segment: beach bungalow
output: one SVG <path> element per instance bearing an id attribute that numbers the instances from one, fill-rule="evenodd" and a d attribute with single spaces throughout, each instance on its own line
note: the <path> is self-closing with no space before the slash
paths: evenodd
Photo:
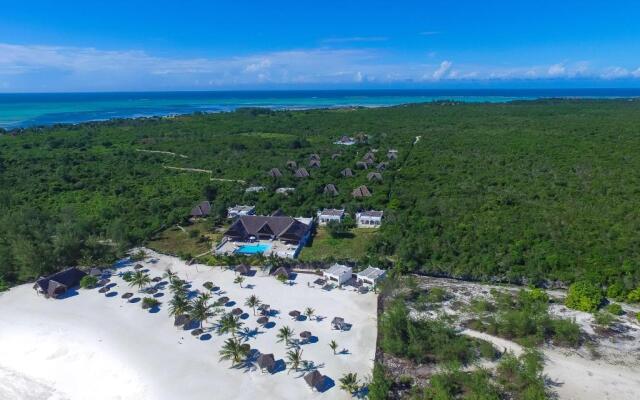
<path id="1" fill-rule="evenodd" d="M 37 292 L 39 294 L 44 294 L 46 298 L 58 298 L 64 295 L 67 291 L 75 286 L 79 285 L 81 279 L 88 274 L 75 267 L 71 267 L 64 270 L 60 271 L 48 276 L 39 278 L 35 283 L 33 287 Z"/>
<path id="2" fill-rule="evenodd" d="M 269 176 L 273 178 L 279 178 L 283 176 L 281 172 L 278 168 L 272 168 L 268 173 Z"/>
<path id="3" fill-rule="evenodd" d="M 310 175 L 306 169 L 302 167 L 302 168 L 297 169 L 294 174 L 294 177 L 304 179 L 309 177 Z"/>
<path id="4" fill-rule="evenodd" d="M 375 286 L 378 282 L 384 278 L 386 271 L 373 267 L 369 266 L 364 270 L 356 273 L 356 281 L 366 285 Z"/>
<path id="5" fill-rule="evenodd" d="M 331 159 L 333 160 L 337 159 L 341 157 L 341 154 L 339 153 L 335 153 L 331 155 Z"/>
<path id="6" fill-rule="evenodd" d="M 353 190 L 352 192 L 352 196 L 356 198 L 369 197 L 372 195 L 369 189 L 365 185 L 361 185 Z"/>
<path id="7" fill-rule="evenodd" d="M 382 182 L 383 178 L 381 174 L 378 172 L 371 172 L 367 174 L 367 178 L 369 181 Z"/>
<path id="8" fill-rule="evenodd" d="M 311 154 L 309 158 L 309 160 L 315 160 L 320 161 L 320 156 L 317 154 Z"/>
<path id="9" fill-rule="evenodd" d="M 350 168 L 346 168 L 341 171 L 341 175 L 344 177 L 352 177 L 354 176 L 353 172 Z"/>
<path id="10" fill-rule="evenodd" d="M 319 160 L 315 159 L 311 159 L 309 162 L 309 167 L 312 168 L 320 168 L 321 164 Z"/>
<path id="11" fill-rule="evenodd" d="M 339 193 L 335 185 L 331 183 L 330 183 L 326 185 L 325 186 L 323 190 L 324 195 L 337 196 L 340 194 Z"/>
<path id="12" fill-rule="evenodd" d="M 282 267 L 278 267 L 271 275 L 275 277 L 284 276 L 285 276 L 288 280 L 291 274 L 289 270 L 285 267 L 281 266 Z"/>
<path id="13" fill-rule="evenodd" d="M 323 272 L 323 276 L 329 281 L 334 281 L 341 285 L 348 281 L 352 278 L 352 268 L 345 265 L 338 264 L 334 264 L 328 269 Z"/>
<path id="14" fill-rule="evenodd" d="M 211 205 L 209 201 L 202 201 L 202 202 L 198 204 L 191 209 L 190 216 L 193 218 L 201 218 L 209 216 L 211 212 Z"/>
<path id="15" fill-rule="evenodd" d="M 384 171 L 386 169 L 387 165 L 385 162 L 380 162 L 376 167 L 377 170 L 380 171 Z"/>
<path id="16" fill-rule="evenodd" d="M 251 267 L 245 264 L 239 264 L 241 265 L 237 265 L 234 269 L 235 273 L 246 276 L 250 274 L 251 272 Z"/>
<path id="17" fill-rule="evenodd" d="M 360 169 L 368 169 L 368 163 L 363 161 L 360 161 L 356 163 L 356 167 Z"/>
<path id="18" fill-rule="evenodd" d="M 262 372 L 266 372 L 264 371 L 271 373 L 276 363 L 275 358 L 273 354 L 260 354 L 257 359 L 256 362 L 261 371 Z"/>
<path id="19" fill-rule="evenodd" d="M 394 149 L 389 149 L 387 153 L 387 157 L 389 160 L 393 160 L 397 159 L 398 155 L 398 151 Z"/>
<path id="20" fill-rule="evenodd" d="M 368 151 L 363 157 L 362 160 L 368 163 L 371 163 L 375 161 L 375 155 L 372 151 Z"/>
<path id="21" fill-rule="evenodd" d="M 247 193 L 255 193 L 260 192 L 266 189 L 264 186 L 252 186 L 245 189 L 246 194 Z"/>
<path id="22" fill-rule="evenodd" d="M 268 216 L 245 215 L 237 217 L 224 234 L 222 240 L 215 250 L 215 254 L 226 255 L 234 254 L 245 255 L 253 255 L 260 254 L 285 258 L 295 258 L 310 238 L 313 222 L 313 218 L 295 218 L 280 215 Z"/>
<path id="23" fill-rule="evenodd" d="M 228 208 L 228 218 L 231 219 L 241 216 L 254 215 L 255 213 L 255 206 L 245 205 L 236 205 L 233 207 Z"/>
<path id="24" fill-rule="evenodd" d="M 344 135 L 341 138 L 334 142 L 334 144 L 339 145 L 351 146 L 356 144 L 356 140 L 352 137 L 351 137 Z"/>
<path id="25" fill-rule="evenodd" d="M 369 211 L 363 211 L 356 214 L 356 223 L 358 228 L 377 228 L 381 226 L 383 216 L 384 212 L 380 211 L 371 210 Z"/>
<path id="26" fill-rule="evenodd" d="M 318 221 L 319 225 L 324 226 L 331 222 L 341 223 L 344 218 L 345 214 L 345 209 L 324 209 L 317 212 Z"/>

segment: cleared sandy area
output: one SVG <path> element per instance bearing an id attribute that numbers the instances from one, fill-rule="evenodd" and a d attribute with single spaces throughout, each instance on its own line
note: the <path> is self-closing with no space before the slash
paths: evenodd
<path id="1" fill-rule="evenodd" d="M 166 267 L 170 267 L 193 284 L 193 289 L 202 289 L 202 282 L 211 281 L 222 288 L 223 294 L 238 303 L 233 307 L 240 307 L 248 313 L 244 326 L 251 329 L 258 328 L 258 334 L 246 340 L 252 347 L 264 353 L 274 353 L 276 359 L 286 359 L 286 345 L 277 342 L 277 329 L 286 325 L 294 329 L 297 335 L 306 329 L 319 339 L 316 343 L 302 344 L 303 359 L 313 362 L 321 373 L 335 381 L 335 385 L 322 393 L 312 392 L 301 377 L 302 373 L 282 371 L 270 375 L 249 368 L 233 369 L 228 361 L 219 361 L 218 351 L 226 337 L 213 333 L 209 340 L 201 340 L 174 326 L 164 303 L 156 313 L 149 312 L 119 297 L 126 292 L 137 292 L 118 277 L 113 277 L 115 296 L 107 297 L 96 290 L 79 290 L 78 294 L 62 300 L 48 300 L 35 294 L 30 285 L 22 285 L 0 295 L 0 309 L 3 315 L 0 321 L 0 398 L 41 399 L 292 399 L 309 398 L 338 399 L 351 397 L 339 388 L 338 379 L 346 372 L 356 372 L 361 379 L 369 376 L 373 365 L 376 335 L 376 298 L 374 294 L 360 294 L 347 290 L 324 291 L 307 285 L 317 277 L 300 273 L 292 286 L 285 285 L 259 271 L 252 277 L 246 278 L 243 289 L 233 283 L 235 272 L 198 265 L 187 266 L 175 258 L 148 252 L 157 262 L 142 262 L 152 276 L 161 276 Z M 252 293 L 282 313 L 271 319 L 276 325 L 269 329 L 259 327 L 251 310 L 243 305 L 245 300 Z M 302 311 L 307 307 L 313 307 L 322 320 L 293 321 L 287 314 L 294 309 Z M 340 316 L 353 326 L 351 330 L 341 332 L 331 329 L 330 323 L 334 316 Z M 327 344 L 333 339 L 349 353 L 334 355 Z M 161 301 L 168 302 L 170 294 L 166 289 Z M 132 270 L 130 265 L 120 270 Z"/>

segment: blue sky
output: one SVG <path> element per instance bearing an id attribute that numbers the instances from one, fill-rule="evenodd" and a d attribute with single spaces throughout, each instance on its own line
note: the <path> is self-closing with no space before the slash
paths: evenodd
<path id="1" fill-rule="evenodd" d="M 8 1 L 0 13 L 0 92 L 49 91 L 181 90 L 351 88 L 640 87 L 640 2 L 634 1 L 408 1 L 283 1 L 273 2 L 239 1 L 230 2 L 212 1 L 47 1 Z"/>

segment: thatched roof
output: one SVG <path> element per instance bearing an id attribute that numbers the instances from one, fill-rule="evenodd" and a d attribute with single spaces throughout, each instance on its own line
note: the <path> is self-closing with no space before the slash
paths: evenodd
<path id="1" fill-rule="evenodd" d="M 367 163 L 363 161 L 360 161 L 356 163 L 356 167 L 362 169 L 366 169 L 368 168 L 368 164 Z"/>
<path id="2" fill-rule="evenodd" d="M 300 168 L 296 170 L 294 174 L 294 177 L 299 178 L 306 178 L 310 176 L 308 172 L 305 168 Z"/>
<path id="3" fill-rule="evenodd" d="M 304 331 L 300 333 L 300 337 L 304 339 L 307 339 L 311 337 L 312 335 L 310 331 Z"/>
<path id="4" fill-rule="evenodd" d="M 218 302 L 222 304 L 226 304 L 230 299 L 228 297 L 224 296 L 218 299 Z"/>
<path id="5" fill-rule="evenodd" d="M 368 174 L 367 175 L 367 179 L 370 181 L 377 181 L 379 182 L 383 180 L 383 179 L 382 175 L 378 172 L 372 172 Z"/>
<path id="6" fill-rule="evenodd" d="M 190 213 L 191 217 L 205 217 L 211 214 L 211 205 L 209 201 L 203 201 L 193 207 Z"/>
<path id="7" fill-rule="evenodd" d="M 374 161 L 375 159 L 375 154 L 372 152 L 370 151 L 363 156 L 363 161 Z"/>
<path id="8" fill-rule="evenodd" d="M 145 267 L 141 264 L 136 264 L 134 267 L 135 270 L 139 270 Z"/>
<path id="9" fill-rule="evenodd" d="M 102 275 L 102 271 L 98 268 L 94 267 L 90 269 L 89 274 L 91 276 L 95 277 L 99 277 Z"/>
<path id="10" fill-rule="evenodd" d="M 321 164 L 319 160 L 313 159 L 309 161 L 309 167 L 314 168 L 320 168 Z"/>
<path id="11" fill-rule="evenodd" d="M 311 154 L 309 157 L 310 160 L 316 160 L 320 161 L 320 157 L 319 155 L 314 153 L 315 154 Z"/>
<path id="12" fill-rule="evenodd" d="M 325 186 L 323 192 L 324 194 L 328 195 L 337 196 L 339 193 L 335 185 L 331 183 L 330 183 L 326 185 Z"/>
<path id="13" fill-rule="evenodd" d="M 331 155 L 331 159 L 334 160 L 342 156 L 341 155 L 340 153 L 335 153 Z"/>
<path id="14" fill-rule="evenodd" d="M 272 168 L 268 173 L 268 175 L 275 178 L 279 178 L 283 176 L 281 172 L 278 168 Z"/>
<path id="15" fill-rule="evenodd" d="M 297 318 L 301 315 L 300 311 L 296 310 L 293 310 L 289 312 L 289 316 L 294 317 L 292 318 Z"/>
<path id="16" fill-rule="evenodd" d="M 234 308 L 231 312 L 233 315 L 238 316 L 243 314 L 244 313 L 242 309 L 240 308 Z"/>
<path id="17" fill-rule="evenodd" d="M 372 195 L 369 189 L 365 185 L 361 185 L 353 190 L 352 192 L 352 196 L 357 198 L 362 197 L 369 197 Z"/>
<path id="18" fill-rule="evenodd" d="M 34 288 L 48 297 L 56 298 L 65 293 L 70 288 L 79 284 L 80 280 L 87 274 L 75 267 L 71 267 L 48 276 L 39 278 L 34 284 Z"/>
<path id="19" fill-rule="evenodd" d="M 341 175 L 345 177 L 352 177 L 354 176 L 353 172 L 350 168 L 346 168 L 341 171 Z"/>
<path id="20" fill-rule="evenodd" d="M 295 161 L 291 160 L 288 160 L 286 164 L 287 168 L 293 169 L 297 168 L 297 163 Z"/>
<path id="21" fill-rule="evenodd" d="M 256 362 L 259 368 L 262 370 L 267 369 L 265 370 L 271 371 L 275 365 L 275 358 L 273 354 L 260 354 L 257 359 Z"/>
<path id="22" fill-rule="evenodd" d="M 258 324 L 263 325 L 269 322 L 269 321 L 268 317 L 264 316 L 262 316 L 258 318 L 257 321 Z"/>
<path id="23" fill-rule="evenodd" d="M 393 160 L 397 159 L 397 150 L 389 150 L 387 154 L 387 158 L 391 160 Z"/>
<path id="24" fill-rule="evenodd" d="M 378 171 L 384 171 L 386 169 L 387 165 L 385 162 L 381 162 L 376 166 L 378 167 L 376 167 Z"/>
<path id="25" fill-rule="evenodd" d="M 241 264 L 239 265 L 238 265 L 234 268 L 235 272 L 240 274 L 243 275 L 247 275 L 251 272 L 251 268 L 247 265 L 245 264 Z"/>
<path id="26" fill-rule="evenodd" d="M 130 292 L 126 292 L 128 293 L 125 293 L 120 297 L 124 299 L 128 299 L 132 297 L 133 297 L 134 294 Z"/>
<path id="27" fill-rule="evenodd" d="M 183 326 L 191 322 L 189 315 L 179 315 L 174 317 L 174 326 Z"/>
<path id="28" fill-rule="evenodd" d="M 277 268 L 272 274 L 272 275 L 277 277 L 278 276 L 282 275 L 288 278 L 289 278 L 290 272 L 287 268 L 280 266 L 282 267 Z"/>
<path id="29" fill-rule="evenodd" d="M 312 388 L 316 388 L 324 381 L 325 377 L 321 373 L 316 370 L 315 370 L 304 376 L 304 378 L 305 382 Z"/>

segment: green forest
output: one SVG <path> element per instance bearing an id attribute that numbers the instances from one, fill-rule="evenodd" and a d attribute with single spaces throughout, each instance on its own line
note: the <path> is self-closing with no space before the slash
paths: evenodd
<path id="1" fill-rule="evenodd" d="M 284 111 L 245 109 L 224 113 L 90 123 L 8 131 L 0 135 L 0 283 L 9 286 L 72 264 L 108 263 L 133 245 L 144 243 L 159 231 L 185 220 L 194 203 L 209 198 L 219 221 L 229 205 L 253 203 L 261 215 L 280 209 L 294 216 L 313 216 L 320 207 L 344 207 L 350 212 L 366 209 L 385 210 L 384 225 L 368 242 L 364 261 L 397 266 L 398 270 L 464 278 L 534 284 L 556 281 L 568 283 L 583 279 L 627 293 L 640 285 L 640 196 L 640 102 L 624 100 L 541 100 L 500 104 L 433 103 L 385 108 Z M 361 138 L 359 145 L 343 146 L 333 144 L 342 134 Z M 310 178 L 294 178 L 288 160 L 308 170 Z M 373 150 L 376 163 L 364 171 L 356 163 Z M 381 161 L 385 163 L 381 183 L 367 179 Z M 373 196 L 354 199 L 351 191 L 366 184 Z M 318 168 L 309 165 L 310 154 L 319 154 L 321 162 Z M 323 193 L 327 183 L 337 186 L 337 196 Z M 296 191 L 285 195 L 274 192 L 278 187 L 293 187 Z M 245 188 L 257 185 L 266 187 L 262 192 L 246 193 Z M 211 172 L 186 172 L 165 167 L 194 168 Z M 397 149 L 398 159 L 387 160 L 387 150 Z M 283 176 L 275 179 L 267 173 L 277 167 Z M 341 176 L 344 168 L 352 168 L 354 177 Z"/>

